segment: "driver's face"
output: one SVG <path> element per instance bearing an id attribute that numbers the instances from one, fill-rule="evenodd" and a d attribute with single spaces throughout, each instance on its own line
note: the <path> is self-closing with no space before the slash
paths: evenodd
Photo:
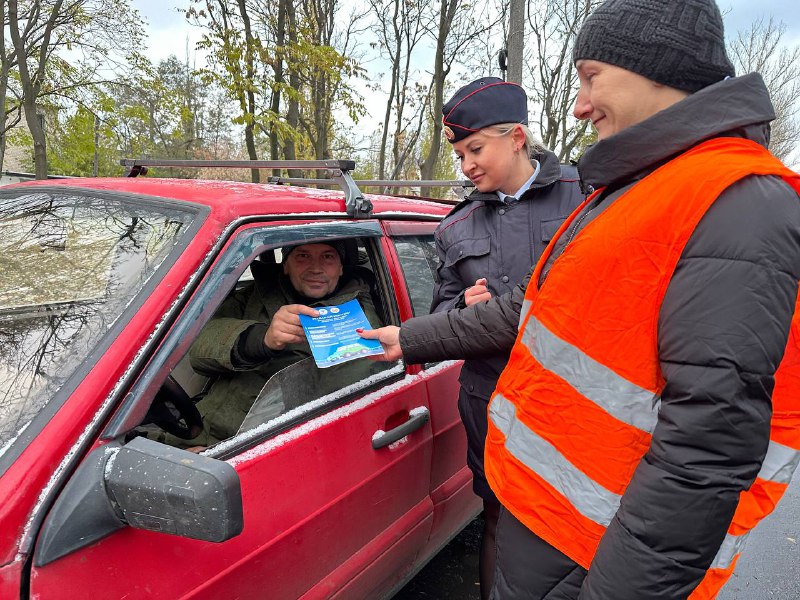
<path id="1" fill-rule="evenodd" d="M 303 295 L 312 298 L 321 298 L 334 291 L 342 274 L 342 264 L 338 252 L 332 247 L 326 244 L 306 244 L 298 247 L 291 252 L 284 262 L 284 272 L 289 278 L 294 288 Z"/>

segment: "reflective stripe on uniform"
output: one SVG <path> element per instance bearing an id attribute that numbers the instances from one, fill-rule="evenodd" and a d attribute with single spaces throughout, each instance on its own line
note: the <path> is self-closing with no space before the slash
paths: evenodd
<path id="1" fill-rule="evenodd" d="M 769 447 L 762 465 L 757 477 L 761 479 L 778 483 L 789 484 L 792 476 L 800 460 L 800 452 L 789 447 L 770 440 Z"/>
<path id="2" fill-rule="evenodd" d="M 730 567 L 737 555 L 741 553 L 745 545 L 750 532 L 738 536 L 727 534 L 709 568 L 712 569 L 726 569 Z"/>
<path id="3" fill-rule="evenodd" d="M 630 382 L 549 331 L 536 317 L 532 315 L 523 333 L 522 342 L 537 361 L 547 370 L 552 372 L 563 379 L 583 396 L 593 402 L 615 418 L 651 435 L 656 425 L 661 400 L 659 395 Z"/>
<path id="4" fill-rule="evenodd" d="M 544 480 L 570 501 L 575 509 L 589 519 L 603 526 L 607 527 L 619 507 L 621 496 L 606 489 L 594 481 L 573 465 L 549 442 L 532 431 L 517 419 L 515 406 L 501 395 L 497 393 L 492 399 L 490 406 L 490 417 L 493 423 L 506 437 L 505 446 L 509 453 Z"/>

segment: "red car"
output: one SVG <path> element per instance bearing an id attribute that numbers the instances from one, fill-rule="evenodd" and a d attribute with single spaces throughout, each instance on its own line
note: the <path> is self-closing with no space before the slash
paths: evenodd
<path id="1" fill-rule="evenodd" d="M 188 367 L 187 350 L 225 297 L 248 277 L 249 265 L 287 244 L 339 239 L 358 249 L 359 267 L 372 274 L 374 299 L 386 324 L 428 312 L 436 264 L 432 231 L 450 207 L 437 201 L 361 194 L 346 174 L 352 163 L 327 161 L 346 193 L 291 186 L 151 178 L 67 179 L 13 185 L 0 189 L 0 586 L 0 598 L 273 598 L 389 598 L 479 511 L 465 463 L 465 440 L 456 405 L 458 362 L 424 365 L 390 364 L 372 376 L 320 397 L 307 385 L 280 416 L 271 416 L 198 455 L 157 441 L 155 422 L 179 432 L 191 427 L 193 403 L 184 401 L 207 383 Z M 291 377 L 303 377 L 302 368 L 292 365 L 283 379 L 283 390 Z"/>

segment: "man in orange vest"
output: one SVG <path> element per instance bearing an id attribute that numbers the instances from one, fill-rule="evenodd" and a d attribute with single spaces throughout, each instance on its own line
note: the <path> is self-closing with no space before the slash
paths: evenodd
<path id="1" fill-rule="evenodd" d="M 800 459 L 800 322 L 797 306 L 800 267 L 800 179 L 766 150 L 774 110 L 760 75 L 735 76 L 725 51 L 722 19 L 714 0 L 607 0 L 589 17 L 577 38 L 573 55 L 581 83 L 574 116 L 592 121 L 600 140 L 579 161 L 580 176 L 597 190 L 564 225 L 535 268 L 526 289 L 464 309 L 409 320 L 400 328 L 384 328 L 368 336 L 380 338 L 390 359 L 403 354 L 409 363 L 477 356 L 513 344 L 511 358 L 491 401 L 485 460 L 487 479 L 504 507 L 498 526 L 494 599 L 643 599 L 714 598 L 729 578 L 751 532 L 779 501 Z"/>

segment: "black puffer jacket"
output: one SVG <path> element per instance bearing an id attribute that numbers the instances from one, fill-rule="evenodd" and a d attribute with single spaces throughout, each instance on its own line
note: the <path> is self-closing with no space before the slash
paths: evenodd
<path id="1" fill-rule="evenodd" d="M 767 449 L 774 373 L 783 356 L 800 280 L 800 198 L 781 178 L 752 176 L 733 185 L 712 205 L 688 242 L 665 295 L 659 318 L 659 356 L 665 381 L 659 418 L 650 449 L 640 464 L 603 539 L 581 591 L 580 599 L 685 598 L 700 581 L 726 532 L 741 491 L 753 482 Z M 584 182 L 607 189 L 577 220 L 575 233 L 605 210 L 624 190 L 662 164 L 704 140 L 720 136 L 744 137 L 766 145 L 774 113 L 761 77 L 753 74 L 724 81 L 699 91 L 658 114 L 599 143 L 587 151 L 578 165 Z M 482 356 L 513 345 L 524 291 L 522 286 L 510 294 L 470 308 L 406 322 L 401 329 L 401 345 L 408 361 Z M 574 233 L 570 230 L 558 241 L 551 260 L 556 260 Z M 664 189 L 664 201 L 680 202 Z"/>

